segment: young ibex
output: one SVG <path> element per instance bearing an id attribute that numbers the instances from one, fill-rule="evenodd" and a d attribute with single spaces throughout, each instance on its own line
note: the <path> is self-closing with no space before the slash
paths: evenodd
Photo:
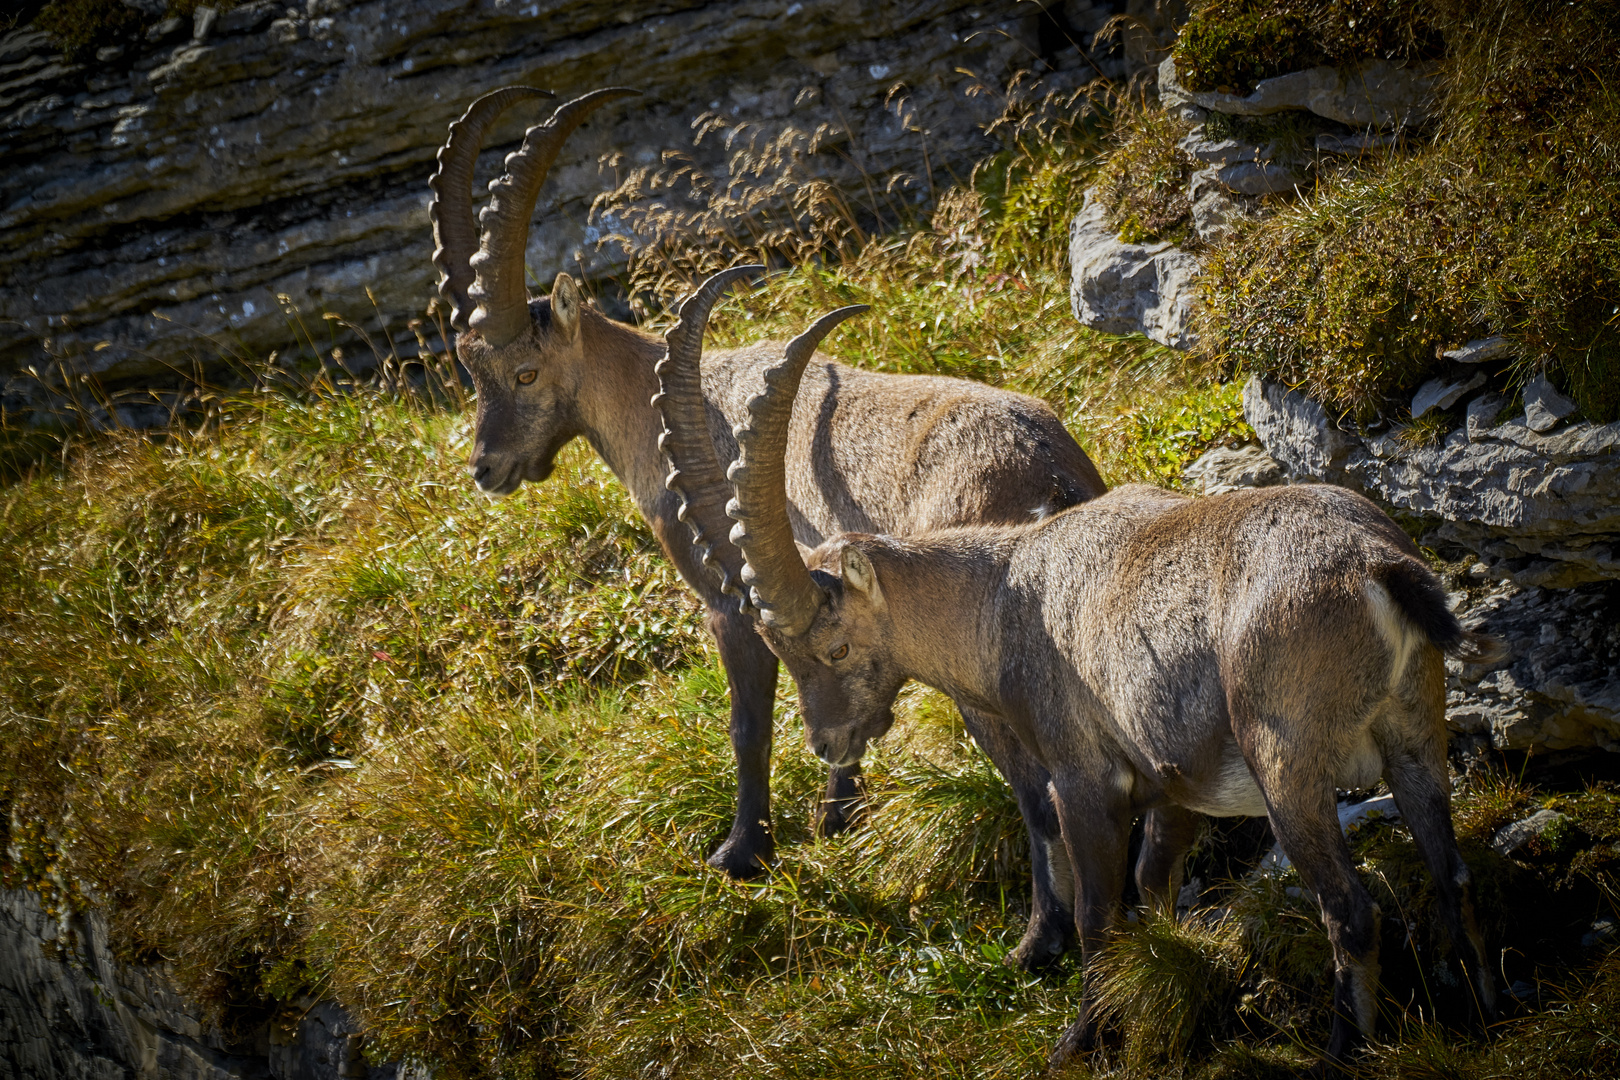
<path id="1" fill-rule="evenodd" d="M 604 88 L 562 105 L 548 122 L 530 129 L 483 210 L 481 239 L 470 210 L 473 167 L 486 129 L 513 103 L 550 94 L 510 86 L 479 99 L 452 128 L 431 186 L 441 292 L 451 305 L 457 354 L 472 376 L 478 401 L 470 469 L 481 490 L 508 495 L 524 481 L 543 481 L 564 444 L 582 435 L 622 481 L 670 558 L 707 606 L 731 692 L 730 734 L 738 762 L 737 814 L 730 835 L 709 861 L 738 877 L 756 873 L 771 854 L 768 777 L 776 660 L 717 578 L 695 559 L 676 495 L 668 490 L 659 442 L 663 426 L 651 401 L 659 386 L 653 367 L 669 352 L 697 350 L 701 337 L 677 326 L 665 342 L 610 320 L 584 305 L 573 278 L 559 273 L 548 298 L 530 300 L 523 285 L 529 220 L 541 184 L 565 137 L 597 106 L 635 91 Z M 792 531 L 808 544 L 849 529 L 910 532 L 969 522 L 1015 522 L 1081 502 L 1106 490 L 1093 465 L 1048 406 L 1035 399 L 953 379 L 878 375 L 817 358 L 805 377 L 805 403 L 791 426 Z M 969 709 L 966 726 L 1013 784 L 1030 828 L 1037 891 L 1029 932 L 1016 958 L 1031 965 L 1060 952 L 1071 921 L 1046 857 L 1061 846 L 1043 769 Z M 707 429 L 689 448 L 711 464 L 733 457 L 732 424 L 745 416 L 739 383 L 782 347 L 764 344 L 712 355 L 701 382 L 692 384 Z M 852 757 L 829 775 L 826 832 L 836 829 L 843 802 L 853 795 L 858 766 Z M 703 287 L 705 310 L 728 280 L 759 268 L 740 268 Z M 721 534 L 714 538 L 722 560 L 741 564 Z"/>
<path id="2" fill-rule="evenodd" d="M 1499 643 L 1461 629 L 1439 584 L 1400 529 L 1365 498 L 1328 485 L 1250 490 L 1199 500 L 1144 486 L 1123 487 L 1034 524 L 940 529 L 900 539 L 858 534 L 834 535 L 806 556 L 795 546 L 783 467 L 801 372 L 821 335 L 852 308 L 824 317 L 769 368 L 736 433 L 741 453 L 730 469 L 732 541 L 742 553 L 763 636 L 797 682 L 810 748 L 832 766 L 858 760 L 868 740 L 889 729 L 894 696 L 909 678 L 940 689 L 1029 750 L 1051 774 L 1051 793 L 1078 886 L 1074 913 L 1085 959 L 1103 946 L 1121 894 L 1131 820 L 1155 808 L 1228 815 L 1265 815 L 1320 905 L 1335 957 L 1334 1021 L 1326 1055 L 1339 1062 L 1373 1022 L 1378 958 L 1378 911 L 1357 877 L 1335 813 L 1335 789 L 1388 781 L 1436 884 L 1441 914 L 1486 1018 L 1495 995 L 1451 822 L 1446 758 L 1444 653 L 1478 662 L 1494 656 Z M 670 394 L 664 413 L 676 433 L 700 432 L 705 419 L 688 396 Z M 707 490 L 691 500 L 690 514 L 707 536 L 725 528 L 718 500 Z M 1091 1043 L 1093 1024 L 1085 1005 L 1053 1055 L 1059 1061 Z M 1153 873 L 1163 875 L 1181 849 L 1164 846 Z M 680 473 L 689 439 L 673 438 L 668 445 Z M 1164 896 L 1163 876 L 1147 891 Z"/>

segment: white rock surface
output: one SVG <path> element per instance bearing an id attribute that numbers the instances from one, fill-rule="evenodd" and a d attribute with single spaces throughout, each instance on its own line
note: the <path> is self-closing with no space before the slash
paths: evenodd
<path id="1" fill-rule="evenodd" d="M 1254 217 L 1257 212 L 1257 200 L 1237 194 L 1220 180 L 1219 169 L 1209 168 L 1194 173 L 1189 182 L 1189 205 L 1195 231 L 1202 241 L 1212 244 L 1224 239 L 1241 220 Z"/>
<path id="2" fill-rule="evenodd" d="M 1438 408 L 1442 410 L 1451 408 L 1463 395 L 1484 385 L 1486 380 L 1484 373 L 1476 373 L 1466 380 L 1432 379 L 1422 385 L 1414 396 L 1411 408 L 1412 419 L 1419 418 L 1432 409 Z"/>
<path id="3" fill-rule="evenodd" d="M 1266 115 L 1289 110 L 1303 110 L 1356 127 L 1412 126 L 1433 116 L 1437 108 L 1437 67 L 1431 64 L 1403 67 L 1379 58 L 1345 70 L 1322 66 L 1261 81 L 1250 95 L 1190 91 L 1180 83 L 1172 57 L 1160 64 L 1158 84 L 1161 102 L 1178 107 L 1186 104 L 1231 115 Z"/>
<path id="4" fill-rule="evenodd" d="M 1539 373 L 1524 386 L 1523 395 L 1525 406 L 1525 422 L 1531 430 L 1539 433 L 1549 431 L 1562 420 L 1576 411 L 1577 406 L 1574 401 L 1557 391 L 1543 373 Z"/>
<path id="5" fill-rule="evenodd" d="M 1274 143 L 1259 144 L 1237 139 L 1207 140 L 1196 130 L 1180 142 L 1181 149 L 1198 161 L 1214 166 L 1212 175 L 1232 192 L 1253 196 L 1292 190 L 1305 182 L 1304 163 L 1285 157 Z"/>
<path id="6" fill-rule="evenodd" d="M 1471 340 L 1460 348 L 1444 352 L 1443 356 L 1447 359 L 1463 363 L 1480 363 L 1499 358 L 1508 354 L 1512 346 L 1507 338 L 1498 336 L 1488 338 Z"/>
<path id="7" fill-rule="evenodd" d="M 1183 477 L 1198 493 L 1209 496 L 1243 488 L 1272 486 L 1283 482 L 1282 469 L 1261 446 L 1252 443 L 1237 447 L 1214 447 L 1183 469 Z"/>
<path id="8" fill-rule="evenodd" d="M 1088 327 L 1116 334 L 1141 333 L 1162 344 L 1182 350 L 1196 343 L 1191 324 L 1200 269 L 1197 258 L 1169 242 L 1128 245 L 1106 221 L 1104 208 L 1090 191 L 1080 212 L 1075 218 L 1070 231 L 1071 305 L 1075 318 Z"/>
<path id="9" fill-rule="evenodd" d="M 1544 808 L 1525 818 L 1503 827 L 1496 832 L 1492 840 L 1492 848 L 1500 854 L 1506 856 L 1514 854 L 1534 839 L 1551 829 L 1569 820 L 1567 815 L 1549 808 Z"/>
<path id="10" fill-rule="evenodd" d="M 1381 134 L 1370 132 L 1361 132 L 1347 135 L 1324 133 L 1317 135 L 1314 140 L 1315 149 L 1320 153 L 1344 156 L 1360 155 L 1376 150 L 1384 149 L 1396 144 L 1398 137 L 1395 133 Z"/>

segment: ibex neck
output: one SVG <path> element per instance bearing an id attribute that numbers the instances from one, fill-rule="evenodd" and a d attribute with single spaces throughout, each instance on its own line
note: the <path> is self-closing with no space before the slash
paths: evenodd
<path id="1" fill-rule="evenodd" d="M 643 515 L 651 520 L 674 502 L 664 487 L 665 466 L 657 443 L 663 422 L 650 400 L 659 391 L 654 367 L 665 351 L 663 341 L 611 320 L 587 307 L 582 309 L 581 334 L 584 359 L 578 403 L 579 415 L 588 441 L 628 490 Z"/>
<path id="2" fill-rule="evenodd" d="M 999 713 L 1000 674 L 1003 645 L 998 599 L 1005 568 L 990 530 L 972 530 L 910 542 L 877 560 L 879 580 L 893 610 L 893 655 L 908 676 L 978 708 Z"/>

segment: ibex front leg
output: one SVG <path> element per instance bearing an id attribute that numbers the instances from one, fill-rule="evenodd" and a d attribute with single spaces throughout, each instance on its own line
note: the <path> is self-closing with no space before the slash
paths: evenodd
<path id="1" fill-rule="evenodd" d="M 815 832 L 818 837 L 825 839 L 838 835 L 854 824 L 860 812 L 860 786 L 861 766 L 859 762 L 852 765 L 829 767 L 827 784 L 815 815 Z"/>
<path id="2" fill-rule="evenodd" d="M 1129 839 L 1134 814 L 1108 763 L 1089 771 L 1067 770 L 1055 775 L 1050 789 L 1076 879 L 1075 920 L 1087 982 L 1078 1018 L 1061 1037 L 1048 1063 L 1054 1068 L 1095 1047 L 1098 1031 L 1092 1008 L 1092 963 L 1107 942 L 1119 913 L 1127 867 Z"/>
<path id="3" fill-rule="evenodd" d="M 737 764 L 738 789 L 735 819 L 728 838 L 708 859 L 708 864 L 742 880 L 761 873 L 775 852 L 770 827 L 770 766 L 774 696 L 779 663 L 745 616 L 710 611 L 709 620 L 725 670 L 731 699 L 730 736 Z"/>
<path id="4" fill-rule="evenodd" d="M 1029 924 L 1018 946 L 1006 957 L 1009 964 L 1025 971 L 1039 971 L 1059 959 L 1073 933 L 1074 881 L 1056 812 L 1049 794 L 1049 774 L 1002 721 L 957 703 L 969 734 L 995 765 L 1014 792 L 1029 837 L 1032 869 L 1031 911 Z"/>

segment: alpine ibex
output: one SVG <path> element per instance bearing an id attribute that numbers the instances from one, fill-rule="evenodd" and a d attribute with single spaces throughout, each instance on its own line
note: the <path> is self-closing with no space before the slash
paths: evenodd
<path id="1" fill-rule="evenodd" d="M 706 603 L 731 692 L 730 733 L 738 764 L 737 814 L 730 835 L 708 861 L 738 877 L 756 873 L 771 854 L 768 777 L 776 660 L 716 576 L 695 558 L 676 494 L 668 490 L 659 440 L 664 426 L 651 400 L 659 389 L 654 367 L 667 353 L 695 356 L 702 336 L 678 325 L 664 341 L 608 319 L 583 304 L 574 279 L 559 273 L 548 298 L 529 299 L 524 284 L 524 251 L 538 190 L 564 139 L 598 106 L 635 91 L 603 88 L 561 106 L 547 123 L 532 127 L 495 182 L 478 231 L 470 211 L 473 168 L 484 134 L 502 112 L 520 100 L 552 96 L 526 87 L 506 87 L 476 101 L 452 127 L 430 186 L 441 291 L 451 306 L 457 354 L 472 376 L 478 401 L 470 469 L 480 489 L 498 496 L 547 477 L 562 446 L 582 435 L 622 481 L 676 568 Z M 818 357 L 805 378 L 805 400 L 791 427 L 791 529 L 806 544 L 847 529 L 911 532 L 970 522 L 1017 522 L 1098 496 L 1106 485 L 1047 404 L 958 379 L 871 374 Z M 1053 879 L 1066 880 L 1066 869 L 1047 867 L 1047 852 L 1061 850 L 1056 819 L 1045 793 L 1048 777 L 1016 742 L 1006 740 L 967 707 L 966 726 L 1013 785 L 1030 830 L 1036 894 L 1029 931 L 1015 958 L 1027 966 L 1059 953 L 1072 922 Z M 708 429 L 689 446 L 715 470 L 736 453 L 731 426 L 745 415 L 739 383 L 782 348 L 768 343 L 710 356 L 701 384 L 690 386 Z M 852 757 L 828 776 L 826 832 L 836 830 L 859 768 Z M 701 289 L 705 312 L 728 280 L 760 268 L 738 268 Z M 740 558 L 719 535 L 720 558 L 740 565 Z"/>
<path id="2" fill-rule="evenodd" d="M 710 484 L 689 490 L 688 514 L 705 536 L 719 535 L 729 514 L 765 639 L 797 682 L 810 748 L 833 767 L 858 760 L 868 740 L 888 730 L 895 693 L 912 678 L 970 705 L 982 723 L 1025 747 L 1051 774 L 1050 790 L 1078 887 L 1074 913 L 1085 959 L 1103 947 L 1121 895 L 1132 818 L 1151 810 L 1268 816 L 1279 840 L 1319 902 L 1335 957 L 1334 1021 L 1326 1055 L 1337 1063 L 1372 1026 L 1378 962 L 1378 910 L 1357 877 L 1335 813 L 1335 789 L 1387 780 L 1437 886 L 1441 914 L 1487 1019 L 1495 997 L 1449 812 L 1443 653 L 1480 663 L 1495 656 L 1499 642 L 1463 630 L 1446 605 L 1444 590 L 1400 529 L 1365 498 L 1329 485 L 1248 490 L 1200 500 L 1149 487 L 1126 486 L 1032 524 L 921 530 L 905 539 L 850 533 L 830 537 L 806 556 L 796 547 L 784 474 L 801 374 L 822 334 L 853 310 L 844 308 L 793 341 L 746 406 L 729 478 L 735 497 L 726 509 Z M 689 396 L 670 394 L 664 413 L 675 432 L 700 432 L 704 419 Z M 1086 1004 L 1053 1053 L 1058 1061 L 1091 1044 L 1095 1029 Z M 692 440 L 675 437 L 668 443 L 679 473 Z M 1154 874 L 1164 874 L 1180 851 L 1161 846 Z"/>

